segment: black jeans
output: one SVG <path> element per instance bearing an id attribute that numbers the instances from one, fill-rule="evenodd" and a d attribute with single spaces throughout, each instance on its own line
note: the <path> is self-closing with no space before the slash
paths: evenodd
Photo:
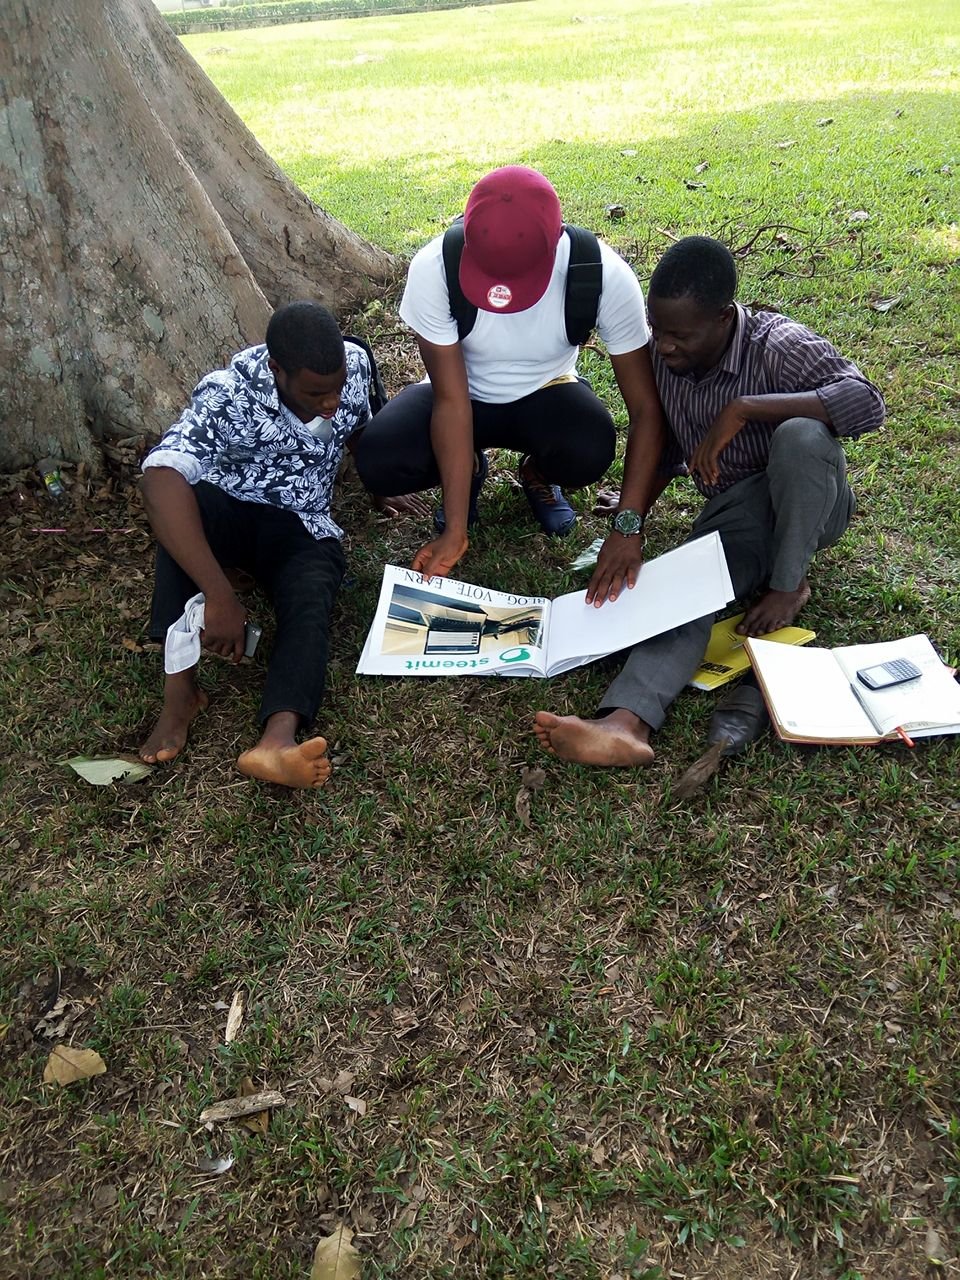
<path id="1" fill-rule="evenodd" d="M 547 387 L 511 403 L 495 404 L 471 400 L 476 449 L 503 447 L 529 455 L 537 471 L 546 481 L 573 490 L 600 480 L 614 458 L 616 433 L 611 414 L 585 382 L 579 381 Z M 361 480 L 369 491 L 380 494 L 414 492 L 435 486 L 441 481 L 429 434 L 434 391 L 428 382 L 407 387 L 384 407 L 360 433 L 354 457 Z"/>
<path id="2" fill-rule="evenodd" d="M 207 540 L 216 559 L 225 568 L 240 568 L 251 574 L 268 596 L 276 615 L 276 636 L 268 667 L 260 711 L 261 723 L 276 712 L 291 711 L 299 715 L 303 724 L 313 722 L 323 693 L 327 663 L 331 613 L 346 565 L 342 548 L 337 538 L 314 539 L 295 513 L 264 504 L 240 501 L 205 481 L 193 486 Z M 163 547 L 158 547 L 150 628 L 150 638 L 163 642 L 169 626 L 182 615 L 186 601 L 200 590 Z"/>

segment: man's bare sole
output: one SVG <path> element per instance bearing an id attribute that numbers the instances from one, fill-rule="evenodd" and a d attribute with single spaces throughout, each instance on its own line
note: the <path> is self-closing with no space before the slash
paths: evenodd
<path id="1" fill-rule="evenodd" d="M 154 729 L 139 751 L 140 758 L 149 764 L 166 763 L 177 757 L 186 744 L 191 722 L 199 713 L 207 708 L 209 700 L 207 694 L 193 684 L 183 688 L 174 687 L 166 690 L 162 709 Z"/>
<path id="2" fill-rule="evenodd" d="M 792 625 L 803 606 L 808 602 L 811 593 L 808 581 L 804 578 L 797 589 L 789 592 L 772 590 L 768 591 L 750 606 L 737 629 L 740 634 L 758 637 L 788 626 Z"/>
<path id="3" fill-rule="evenodd" d="M 273 746 L 260 743 L 239 756 L 236 767 L 247 776 L 293 788 L 309 789 L 322 787 L 329 779 L 332 769 L 327 753 L 327 740 L 320 736 L 287 746 Z"/>
<path id="4" fill-rule="evenodd" d="M 587 720 L 574 716 L 558 716 L 550 712 L 540 711 L 535 716 L 534 731 L 544 749 L 567 761 L 598 766 L 636 767 L 649 765 L 654 760 L 654 751 L 648 740 L 649 728 L 636 729 L 631 723 L 623 723 L 628 715 L 634 723 L 642 724 L 637 717 L 616 710 L 610 716 L 597 720 Z"/>

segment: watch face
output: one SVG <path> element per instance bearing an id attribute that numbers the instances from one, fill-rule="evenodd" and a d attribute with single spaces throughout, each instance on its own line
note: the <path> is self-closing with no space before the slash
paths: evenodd
<path id="1" fill-rule="evenodd" d="M 642 531 L 644 523 L 643 515 L 635 511 L 626 509 L 615 514 L 611 525 L 615 531 L 623 535 L 634 535 Z"/>

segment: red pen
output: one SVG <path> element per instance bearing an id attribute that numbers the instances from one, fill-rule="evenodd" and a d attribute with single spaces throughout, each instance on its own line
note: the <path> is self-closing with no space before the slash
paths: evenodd
<path id="1" fill-rule="evenodd" d="M 900 738 L 906 745 L 906 746 L 911 748 L 915 747 L 915 743 L 902 727 L 898 726 L 895 731 Z"/>

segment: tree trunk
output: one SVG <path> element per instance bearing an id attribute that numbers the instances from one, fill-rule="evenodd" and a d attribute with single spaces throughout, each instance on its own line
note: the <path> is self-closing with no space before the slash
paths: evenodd
<path id="1" fill-rule="evenodd" d="M 160 432 L 174 419 L 197 379 L 243 346 L 261 340 L 273 306 L 309 296 L 343 314 L 381 292 L 393 279 L 393 258 L 354 235 L 304 196 L 268 156 L 175 37 L 150 0 L 77 0 L 52 6 L 44 0 L 4 0 L 5 41 L 0 46 L 0 469 L 20 468 L 46 456 L 97 463 L 100 438 Z"/>

